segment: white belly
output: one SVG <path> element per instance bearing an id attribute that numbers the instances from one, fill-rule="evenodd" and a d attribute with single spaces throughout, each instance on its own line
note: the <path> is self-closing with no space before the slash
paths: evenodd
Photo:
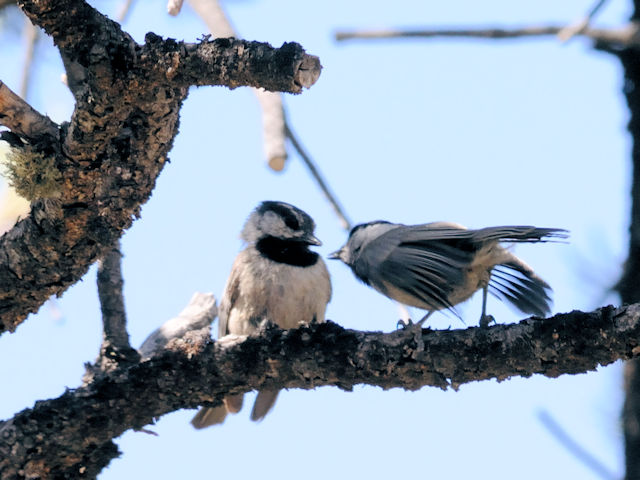
<path id="1" fill-rule="evenodd" d="M 249 334 L 257 328 L 262 321 L 268 320 L 283 328 L 296 328 L 301 325 L 313 322 L 324 322 L 326 306 L 331 297 L 331 288 L 328 272 L 322 258 L 312 267 L 299 267 L 271 262 L 260 258 L 258 262 L 254 256 L 250 262 L 244 263 L 245 267 L 250 264 L 251 268 L 238 277 L 238 296 L 230 307 L 227 322 L 228 333 L 243 335 Z"/>

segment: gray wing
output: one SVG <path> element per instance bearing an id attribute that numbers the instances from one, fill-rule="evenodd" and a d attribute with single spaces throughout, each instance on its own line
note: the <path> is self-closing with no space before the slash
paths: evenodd
<path id="1" fill-rule="evenodd" d="M 445 224 L 427 224 L 412 227 L 405 236 L 409 243 L 429 248 L 438 243 L 445 243 L 449 248 L 447 255 L 465 252 L 473 252 L 490 242 L 538 242 L 551 241 L 568 237 L 566 230 L 554 228 L 541 228 L 530 226 L 506 226 L 492 227 L 476 230 L 469 230 Z M 492 269 L 489 287 L 492 294 L 498 298 L 512 304 L 522 312 L 543 317 L 550 313 L 550 286 L 539 277 L 524 263 L 514 256 L 512 261 L 502 263 Z"/>
<path id="2" fill-rule="evenodd" d="M 566 238 L 566 231 L 561 229 L 526 226 L 510 226 L 492 227 L 476 230 L 468 230 L 457 224 L 438 223 L 410 226 L 400 226 L 382 235 L 370 243 L 360 256 L 358 262 L 361 266 L 361 272 L 358 276 L 381 291 L 388 292 L 387 282 L 432 309 L 453 308 L 448 299 L 455 288 L 464 284 L 466 270 L 471 264 L 477 251 L 486 243 L 495 241 L 516 242 L 537 242 L 555 238 Z M 492 293 L 511 302 L 522 311 L 542 315 L 549 310 L 549 298 L 545 290 L 549 288 L 546 283 L 513 265 L 505 265 L 519 275 L 519 279 L 505 270 L 494 280 Z"/>
<path id="3" fill-rule="evenodd" d="M 420 307 L 431 309 L 453 308 L 448 299 L 451 289 L 463 282 L 464 269 L 469 265 L 473 258 L 473 252 L 458 249 L 430 230 L 425 230 L 426 236 L 414 235 L 413 227 L 401 226 L 373 240 L 362 252 L 357 263 L 361 270 L 359 277 L 383 292 L 389 292 L 387 283 L 413 297 L 426 306 Z"/>
<path id="4" fill-rule="evenodd" d="M 234 306 L 240 294 L 240 272 L 243 267 L 245 251 L 241 251 L 237 256 L 233 264 L 230 275 L 227 281 L 223 295 L 220 302 L 219 313 L 219 318 L 218 339 L 228 334 L 228 319 L 230 311 Z"/>
<path id="5" fill-rule="evenodd" d="M 467 241 L 473 244 L 481 244 L 492 241 L 507 242 L 543 242 L 567 238 L 567 230 L 555 228 L 543 228 L 531 226 L 502 226 L 471 230 L 452 224 L 441 222 L 436 222 L 406 227 L 405 241 L 412 242 L 422 242 L 434 240 L 454 240 Z"/>

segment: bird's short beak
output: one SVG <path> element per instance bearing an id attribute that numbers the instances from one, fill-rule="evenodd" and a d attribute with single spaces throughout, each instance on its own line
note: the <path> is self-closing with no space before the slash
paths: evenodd
<path id="1" fill-rule="evenodd" d="M 328 257 L 330 259 L 341 259 L 342 249 L 342 248 L 329 254 Z"/>
<path id="2" fill-rule="evenodd" d="M 309 234 L 305 236 L 304 235 L 303 240 L 304 242 L 310 245 L 320 246 L 323 244 L 322 243 L 318 238 L 311 234 Z"/>

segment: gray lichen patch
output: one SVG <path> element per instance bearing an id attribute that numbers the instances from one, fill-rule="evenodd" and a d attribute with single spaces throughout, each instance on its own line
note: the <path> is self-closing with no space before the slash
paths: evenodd
<path id="1" fill-rule="evenodd" d="M 60 196 L 62 176 L 55 163 L 55 157 L 48 157 L 41 153 L 36 152 L 27 146 L 23 148 L 10 148 L 4 156 L 0 157 L 0 172 L 7 180 L 10 186 L 22 197 L 30 201 L 42 198 L 56 198 Z"/>

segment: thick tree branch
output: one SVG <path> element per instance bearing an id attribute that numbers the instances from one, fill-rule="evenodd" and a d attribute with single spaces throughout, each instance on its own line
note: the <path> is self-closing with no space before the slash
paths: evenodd
<path id="1" fill-rule="evenodd" d="M 59 295 L 81 278 L 91 264 L 111 247 L 139 214 L 140 206 L 147 200 L 164 165 L 178 129 L 179 111 L 191 85 L 257 86 L 296 93 L 315 82 L 320 71 L 318 58 L 306 54 L 298 44 L 288 43 L 278 50 L 262 43 L 229 39 L 205 40 L 198 44 L 185 44 L 148 33 L 146 45 L 138 45 L 114 23 L 81 0 L 25 1 L 20 4 L 33 23 L 45 28 L 60 49 L 67 72 L 68 81 L 77 103 L 70 123 L 63 125 L 59 135 L 37 145 L 38 152 L 54 158 L 61 177 L 59 198 L 32 202 L 31 214 L 0 238 L 0 332 L 11 331 L 53 294 Z M 34 112 L 27 111 L 22 118 L 12 114 L 1 120 L 19 135 L 30 133 L 35 127 L 25 128 Z M 3 91 L 9 106 L 20 103 Z M 0 113 L 11 110 L 0 105 Z"/>
<path id="2" fill-rule="evenodd" d="M 232 38 L 217 38 L 209 41 L 207 36 L 200 44 L 186 44 L 170 40 L 164 41 L 154 34 L 146 34 L 146 48 L 143 54 L 143 69 L 156 77 L 160 81 L 171 80 L 174 85 L 188 86 L 195 85 L 224 85 L 230 88 L 241 86 L 250 86 L 267 90 L 300 93 L 303 87 L 308 88 L 316 82 L 320 75 L 321 67 L 318 57 L 306 54 L 303 48 L 297 43 L 285 43 L 278 50 L 266 43 L 254 42 Z"/>
<path id="3" fill-rule="evenodd" d="M 223 396 L 259 388 L 313 388 L 330 384 L 348 390 L 359 384 L 414 390 L 427 386 L 458 388 L 461 384 L 473 381 L 542 374 L 550 377 L 593 370 L 599 366 L 640 354 L 640 304 L 617 308 L 607 307 L 588 313 L 576 311 L 542 320 L 530 318 L 517 324 L 446 331 L 421 330 L 415 327 L 386 334 L 348 330 L 330 322 L 287 331 L 271 327 L 252 337 L 227 337 L 215 343 L 201 332 L 170 342 L 166 350 L 139 364 L 121 368 L 85 387 L 67 392 L 57 399 L 39 402 L 0 425 L 0 479 L 13 478 L 21 471 L 40 476 L 77 475 L 82 471 L 96 473 L 118 453 L 111 440 L 130 428 L 141 428 L 158 417 L 180 408 L 193 408 L 203 403 L 218 404 Z"/>

